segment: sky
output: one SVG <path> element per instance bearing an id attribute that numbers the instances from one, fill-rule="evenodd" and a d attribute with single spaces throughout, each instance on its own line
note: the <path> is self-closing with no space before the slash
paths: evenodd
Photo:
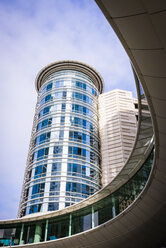
<path id="1" fill-rule="evenodd" d="M 19 203 L 30 138 L 35 107 L 37 95 L 34 84 L 35 78 L 40 69 L 48 64 L 60 60 L 76 60 L 87 63 L 92 66 L 100 73 L 104 80 L 105 84 L 105 92 L 116 88 L 121 89 L 130 90 L 136 92 L 131 68 L 129 60 L 124 50 L 110 26 L 95 2 L 90 0 L 0 0 L 0 88 L 1 119 L 0 124 L 0 215 L 0 219 L 11 219 L 17 217 Z"/>

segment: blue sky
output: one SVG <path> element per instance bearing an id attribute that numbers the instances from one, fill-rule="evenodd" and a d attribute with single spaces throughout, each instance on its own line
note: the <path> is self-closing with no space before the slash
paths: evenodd
<path id="1" fill-rule="evenodd" d="M 94 1 L 87 0 L 0 0 L 0 52 L 1 56 L 0 63 L 1 87 L 0 94 L 1 111 L 0 133 L 0 171 L 1 175 L 0 184 L 0 219 L 16 218 L 17 213 L 28 149 L 37 94 L 34 85 L 35 77 L 41 68 L 50 63 L 59 60 L 69 59 L 81 61 L 87 63 L 95 68 L 102 76 L 105 82 L 105 92 L 117 88 L 135 91 L 135 87 L 129 60 L 126 54 L 107 21 Z"/>

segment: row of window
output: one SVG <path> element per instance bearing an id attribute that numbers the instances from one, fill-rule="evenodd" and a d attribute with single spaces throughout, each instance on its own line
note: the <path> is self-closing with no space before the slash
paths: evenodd
<path id="1" fill-rule="evenodd" d="M 86 166 L 74 163 L 68 163 L 67 172 L 68 176 L 69 175 L 75 176 L 81 174 L 85 176 L 86 177 L 94 178 L 100 174 L 95 170 L 92 168 L 90 168 Z"/>
<path id="2" fill-rule="evenodd" d="M 46 107 L 41 110 L 40 111 L 38 117 L 39 115 L 39 118 L 50 113 L 58 111 L 61 112 L 65 112 L 66 110 L 66 104 L 64 103 L 60 104 L 57 104 L 49 106 Z M 71 111 L 73 112 L 80 113 L 84 115 L 87 115 L 92 116 L 93 114 L 93 112 L 88 108 L 81 105 L 75 104 L 71 104 Z"/>
<path id="3" fill-rule="evenodd" d="M 49 119 L 46 119 L 40 122 L 39 123 L 37 126 L 37 131 L 38 131 L 45 128 L 50 127 L 52 123 L 52 118 L 47 118 Z"/>
<path id="4" fill-rule="evenodd" d="M 48 148 L 44 148 L 37 150 L 39 151 L 34 152 L 32 156 L 32 162 L 36 160 L 40 160 L 44 158 L 45 157 L 47 157 L 49 152 L 49 148 L 47 147 Z"/>
<path id="5" fill-rule="evenodd" d="M 50 140 L 50 136 L 51 132 L 46 132 L 48 133 L 44 133 L 40 135 L 37 137 L 36 138 L 34 142 L 34 145 L 36 145 L 44 143 L 49 141 Z"/>
<path id="6" fill-rule="evenodd" d="M 80 177 L 81 176 L 84 178 L 88 178 L 90 177 L 91 179 L 100 177 L 99 176 L 99 172 L 94 169 L 87 166 L 76 163 L 68 163 L 67 168 L 67 175 L 70 176 Z M 32 179 L 31 178 L 31 175 L 35 179 L 46 176 L 47 168 L 47 164 L 43 164 L 38 166 L 33 170 L 33 173 L 31 169 L 28 175 L 28 180 Z M 51 175 L 60 175 L 61 173 L 61 162 L 55 162 L 57 163 L 52 163 Z"/>
<path id="7" fill-rule="evenodd" d="M 91 135 L 80 132 L 74 131 L 69 131 L 69 140 L 73 140 L 77 142 L 82 142 L 93 147 L 94 149 L 95 147 L 99 148 L 98 143 L 98 141 Z"/>
<path id="8" fill-rule="evenodd" d="M 91 195 L 97 190 L 92 186 L 90 186 L 86 184 L 76 182 L 68 181 L 66 183 L 66 195 L 68 195 L 68 192 L 72 192 L 72 196 L 75 197 L 85 198 L 81 195 Z M 44 197 L 45 187 L 45 183 L 38 183 L 27 189 L 27 201 L 29 198 L 33 199 L 41 197 Z M 51 196 L 51 198 L 49 198 L 50 201 L 54 201 L 58 199 L 58 197 L 52 197 L 55 196 L 55 195 L 58 196 L 59 195 L 60 189 L 60 181 L 55 181 L 50 183 L 49 196 Z M 28 203 L 31 203 L 29 204 L 36 203 L 36 200 L 34 200 Z M 43 200 L 43 198 L 41 198 L 40 201 L 41 203 Z M 58 192 L 58 195 L 57 194 Z"/>
<path id="9" fill-rule="evenodd" d="M 62 117 L 57 117 L 45 119 L 40 122 L 39 123 L 37 126 L 37 131 L 39 131 L 46 128 L 50 127 L 52 124 L 54 118 L 54 124 L 64 125 L 65 121 L 65 116 L 60 116 Z M 91 130 L 89 131 L 94 131 L 94 126 L 90 121 L 77 117 L 75 117 L 71 116 L 70 119 L 70 124 L 71 126 L 80 127 L 84 129 Z M 97 128 L 95 128 L 96 132 L 97 130 Z"/>
<path id="10" fill-rule="evenodd" d="M 71 157 L 75 158 L 80 157 L 81 159 L 90 160 L 90 162 L 99 164 L 99 156 L 95 153 L 86 149 L 81 147 L 77 147 L 69 146 L 68 149 L 68 156 Z M 32 162 L 36 160 L 40 160 L 47 157 L 49 153 L 49 148 L 47 147 L 45 148 L 39 149 L 39 150 L 34 152 L 32 156 Z M 54 146 L 53 152 L 53 156 L 56 157 L 62 156 L 63 148 L 63 146 L 61 145 L 57 146 Z"/>
<path id="11" fill-rule="evenodd" d="M 66 192 L 79 193 L 87 195 L 91 195 L 95 192 L 95 188 L 91 186 L 88 185 L 75 182 L 68 182 L 67 180 L 66 185 Z M 32 199 L 37 198 L 45 195 L 43 194 L 45 189 L 45 183 L 39 183 L 32 186 L 32 190 L 30 190 L 28 191 L 32 193 L 29 195 L 31 198 Z M 54 192 L 60 192 L 60 181 L 55 181 L 50 183 L 49 195 L 52 196 L 54 195 Z M 73 195 L 74 197 L 74 194 Z"/>
<path id="12" fill-rule="evenodd" d="M 92 111 L 88 108 L 81 105 L 76 104 L 72 104 L 72 112 L 80 113 L 84 115 L 87 115 L 92 116 L 93 115 Z"/>
<path id="13" fill-rule="evenodd" d="M 84 194 L 90 196 L 88 195 L 92 195 L 95 191 L 95 189 L 94 188 L 89 186 L 85 184 L 83 184 L 72 182 L 67 182 L 66 185 L 66 191 L 76 192 Z"/>
<path id="14" fill-rule="evenodd" d="M 48 133 L 44 133 L 36 137 L 35 142 L 34 140 L 34 145 L 36 146 L 43 143 L 51 141 L 50 140 L 50 138 L 51 132 L 46 132 Z M 59 131 L 55 131 L 54 130 L 53 135 L 54 140 L 59 141 L 63 140 L 64 136 L 64 130 L 57 130 Z"/>
<path id="15" fill-rule="evenodd" d="M 93 82 L 91 78 L 91 77 L 88 76 L 88 75 L 78 71 L 72 70 L 63 70 L 53 73 L 49 76 L 48 76 L 46 80 L 57 79 L 58 76 L 58 78 L 60 77 L 62 79 L 66 79 L 66 75 L 67 77 L 67 79 L 72 79 L 76 77 L 77 77 L 77 79 L 79 78 L 87 80 L 90 84 L 93 84 Z"/>
<path id="16" fill-rule="evenodd" d="M 55 81 L 51 81 L 46 85 L 45 85 L 41 92 L 43 94 L 48 91 L 52 90 L 54 88 L 69 87 L 73 87 L 81 89 L 85 91 L 87 91 L 94 95 L 95 96 L 99 95 L 98 94 L 96 90 L 92 87 L 87 84 L 87 83 L 79 81 L 69 80 L 61 80 L 54 82 Z"/>
<path id="17" fill-rule="evenodd" d="M 68 148 L 68 156 L 71 157 L 76 158 L 81 157 L 81 159 L 84 159 L 90 161 L 91 163 L 95 163 L 99 164 L 100 163 L 99 159 L 100 160 L 98 155 L 95 153 L 86 149 L 80 147 L 76 147 L 70 146 Z"/>
<path id="18" fill-rule="evenodd" d="M 72 117 L 71 115 L 70 120 L 70 122 L 71 126 L 82 127 L 85 129 L 87 129 L 91 131 L 95 130 L 94 129 L 94 124 L 93 126 L 92 122 L 89 121 L 78 117 Z"/>
<path id="19" fill-rule="evenodd" d="M 54 95 L 52 94 L 47 95 L 43 98 L 42 99 L 40 102 L 40 106 L 41 105 L 53 100 L 54 99 L 66 99 L 67 95 L 67 91 L 62 91 L 60 92 L 55 92 Z M 81 93 L 76 92 L 72 92 L 72 95 L 71 95 L 73 99 L 75 99 L 83 101 L 87 103 L 92 104 L 93 102 L 92 98 L 91 98 L 88 96 Z"/>
<path id="20" fill-rule="evenodd" d="M 28 214 L 40 212 L 42 211 L 42 204 L 40 203 L 38 204 L 36 204 L 26 207 L 26 215 Z M 58 201 L 56 202 L 49 202 L 48 205 L 48 211 L 55 211 L 59 209 L 59 203 Z M 74 198 L 70 198 L 70 202 L 65 202 L 65 207 L 71 206 L 72 205 L 76 202 L 80 202 L 81 200 L 82 199 Z M 88 197 L 83 197 L 86 198 Z M 62 234 L 62 229 L 61 232 Z M 54 237 L 53 235 L 52 237 Z"/>
<path id="21" fill-rule="evenodd" d="M 69 131 L 69 140 L 73 140 L 77 142 L 86 143 L 84 144 L 89 145 L 93 147 L 94 149 L 96 146 L 97 150 L 99 148 L 98 143 L 98 141 L 91 135 L 80 132 L 73 131 Z M 34 146 L 45 143 L 50 141 L 51 132 L 46 132 L 48 133 L 43 133 L 36 137 L 34 141 Z M 63 140 L 64 136 L 64 130 L 60 130 L 52 132 L 52 137 L 54 140 L 55 141 L 59 141 Z"/>
<path id="22" fill-rule="evenodd" d="M 65 112 L 66 108 L 66 104 L 64 103 L 60 104 L 57 104 L 49 106 L 46 107 L 41 110 L 40 111 L 38 117 L 39 115 L 39 118 L 52 112 L 61 111 L 61 112 Z"/>

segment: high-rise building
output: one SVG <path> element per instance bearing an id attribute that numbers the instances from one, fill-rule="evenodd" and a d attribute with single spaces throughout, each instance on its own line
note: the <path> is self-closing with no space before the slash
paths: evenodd
<path id="1" fill-rule="evenodd" d="M 38 75 L 35 83 L 38 94 L 37 103 L 33 125 L 29 151 L 25 173 L 19 211 L 20 217 L 28 214 L 62 209 L 86 198 L 99 190 L 101 186 L 100 149 L 100 144 L 98 132 L 98 108 L 97 99 L 103 88 L 103 84 L 101 76 L 91 67 L 85 64 L 74 61 L 62 61 L 48 65 L 41 70 Z"/>
<path id="2" fill-rule="evenodd" d="M 135 140 L 137 128 L 138 102 L 139 101 L 133 97 L 132 92 L 123 90 L 113 90 L 109 92 L 104 93 L 99 96 L 99 126 L 101 142 L 101 154 L 102 158 L 101 162 L 102 172 L 102 185 L 105 186 L 113 180 L 123 167 L 133 147 L 133 144 Z"/>
<path id="3" fill-rule="evenodd" d="M 133 97 L 132 92 L 130 91 L 116 89 L 99 95 L 98 99 L 99 121 L 99 128 L 101 147 L 101 160 L 102 176 L 101 183 L 103 187 L 112 181 L 122 169 L 126 162 L 129 157 L 133 147 L 136 137 L 139 113 L 138 112 L 138 98 Z M 142 110 L 141 110 L 144 114 L 144 116 L 149 116 L 149 110 L 148 105 L 146 100 L 142 99 Z"/>

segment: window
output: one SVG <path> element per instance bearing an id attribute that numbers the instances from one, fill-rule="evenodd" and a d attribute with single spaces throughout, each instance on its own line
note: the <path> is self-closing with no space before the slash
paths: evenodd
<path id="1" fill-rule="evenodd" d="M 41 105 L 52 100 L 52 97 L 50 93 L 49 95 L 48 95 L 45 97 L 40 101 L 40 105 Z"/>
<path id="2" fill-rule="evenodd" d="M 42 176 L 45 176 L 46 174 L 47 168 L 47 164 L 45 164 L 43 165 L 38 166 L 35 168 L 35 172 L 34 179 L 38 178 Z"/>
<path id="3" fill-rule="evenodd" d="M 60 130 L 59 133 L 59 140 L 63 140 L 64 136 L 64 130 Z"/>
<path id="4" fill-rule="evenodd" d="M 61 156 L 62 155 L 62 151 L 63 147 L 61 146 L 54 146 L 54 152 L 53 150 L 54 156 Z"/>
<path id="5" fill-rule="evenodd" d="M 51 182 L 50 185 L 50 191 L 59 191 L 60 189 L 60 182 Z"/>
<path id="6" fill-rule="evenodd" d="M 63 125 L 64 125 L 65 121 L 65 116 L 61 116 L 61 119 L 60 124 Z"/>
<path id="7" fill-rule="evenodd" d="M 133 104 L 135 105 L 135 109 L 138 109 L 138 104 L 137 103 Z"/>
<path id="8" fill-rule="evenodd" d="M 91 187 L 85 184 L 83 184 L 72 182 L 67 182 L 66 185 L 66 191 L 71 192 L 76 192 L 81 193 L 87 195 L 91 195 L 93 191 L 94 194 L 94 189 Z"/>
<path id="9" fill-rule="evenodd" d="M 91 131 L 93 131 L 93 127 L 92 123 L 91 123 L 88 121 L 84 119 L 76 117 L 70 117 L 70 122 L 71 126 L 81 126 L 85 129 L 87 129 Z"/>
<path id="10" fill-rule="evenodd" d="M 86 194 L 89 195 L 90 191 L 89 190 L 89 186 L 87 185 L 82 184 L 82 194 Z"/>
<path id="11" fill-rule="evenodd" d="M 54 203 L 49 203 L 48 206 L 48 211 L 54 211 L 59 209 L 59 203 L 57 202 L 52 202 Z M 50 238 L 51 240 L 52 235 Z"/>
<path id="12" fill-rule="evenodd" d="M 37 158 L 37 160 L 44 159 L 42 158 L 48 156 L 49 150 L 48 146 L 47 148 L 43 148 L 35 152 L 34 153 L 32 157 L 32 159 L 34 162 Z"/>
<path id="13" fill-rule="evenodd" d="M 47 102 L 51 100 L 52 100 L 52 98 L 51 94 L 47 95 L 45 98 L 45 102 Z"/>
<path id="14" fill-rule="evenodd" d="M 69 232 L 69 216 L 67 215 L 66 217 L 66 214 L 63 218 L 63 216 L 58 219 L 56 216 L 56 219 L 49 220 L 48 228 L 47 239 L 48 240 L 53 240 L 68 236 Z M 59 208 L 59 204 L 55 202 L 56 203 L 49 203 L 48 207 L 48 211 L 57 210 Z"/>
<path id="15" fill-rule="evenodd" d="M 81 174 L 81 165 L 79 164 L 72 163 L 68 163 L 68 168 L 67 169 L 68 175 L 73 175 L 73 176 L 77 174 Z"/>
<path id="16" fill-rule="evenodd" d="M 92 218 L 90 208 L 86 208 L 85 210 L 81 211 L 74 212 L 72 215 L 72 225 L 71 232 L 72 230 L 72 235 L 74 234 L 88 230 L 92 228 Z"/>
<path id="17" fill-rule="evenodd" d="M 83 83 L 83 89 L 86 90 L 86 85 L 87 84 Z"/>
<path id="18" fill-rule="evenodd" d="M 48 91 L 52 89 L 52 83 L 48 84 L 46 87 L 46 91 Z"/>
<path id="19" fill-rule="evenodd" d="M 46 119 L 40 122 L 37 127 L 37 131 L 47 127 L 51 126 L 52 122 L 52 118 L 48 118 L 50 119 Z"/>
<path id="20" fill-rule="evenodd" d="M 86 95 L 85 95 L 81 93 L 76 92 L 72 92 L 72 98 L 76 98 L 77 100 L 81 100 L 85 102 L 90 103 L 92 104 L 93 100 Z"/>
<path id="21" fill-rule="evenodd" d="M 50 140 L 50 132 L 46 133 L 45 133 L 38 136 L 35 140 L 35 145 L 47 142 Z"/>
<path id="22" fill-rule="evenodd" d="M 47 91 L 51 90 L 52 88 L 52 84 L 53 86 L 52 82 L 50 83 L 43 88 L 42 90 L 42 94 L 46 92 Z"/>
<path id="23" fill-rule="evenodd" d="M 82 83 L 78 81 L 75 82 L 76 87 L 82 88 Z"/>
<path id="24" fill-rule="evenodd" d="M 77 112 L 81 113 L 85 115 L 89 115 L 92 116 L 92 111 L 87 108 L 82 106 L 83 105 L 72 104 L 72 110 L 73 112 Z"/>
<path id="25" fill-rule="evenodd" d="M 30 198 L 40 197 L 40 193 L 43 193 L 44 192 L 45 184 L 46 183 L 41 183 L 39 184 L 35 184 L 32 188 L 32 197 Z"/>
<path id="26" fill-rule="evenodd" d="M 64 90 L 62 93 L 62 98 L 66 98 L 67 94 L 66 90 L 65 92 Z"/>
<path id="27" fill-rule="evenodd" d="M 86 158 L 89 159 L 89 151 L 83 148 L 77 147 L 73 147 L 69 146 L 68 151 L 69 157 L 82 156 L 82 158 Z"/>
<path id="28" fill-rule="evenodd" d="M 76 192 L 81 193 L 81 184 L 73 182 L 67 182 L 66 185 L 66 191 Z"/>
<path id="29" fill-rule="evenodd" d="M 60 174 L 56 172 L 61 172 L 61 163 L 59 162 L 57 163 L 53 163 L 52 166 L 52 174 Z"/>
<path id="30" fill-rule="evenodd" d="M 64 85 L 64 81 L 56 81 L 55 86 L 56 87 L 58 88 L 63 86 Z"/>
<path id="31" fill-rule="evenodd" d="M 62 112 L 65 112 L 66 108 L 66 104 L 64 103 L 62 103 L 62 107 L 61 108 Z"/>
<path id="32" fill-rule="evenodd" d="M 30 207 L 29 214 L 39 212 L 41 211 L 41 204 L 34 204 L 36 205 L 31 205 Z M 34 229 L 34 231 L 35 231 L 35 230 Z"/>
<path id="33" fill-rule="evenodd" d="M 92 88 L 92 94 L 95 96 L 97 96 L 97 91 Z"/>
<path id="34" fill-rule="evenodd" d="M 69 131 L 69 138 L 70 140 L 74 140 L 78 142 L 86 141 L 86 134 L 80 133 L 82 132 Z"/>
<path id="35" fill-rule="evenodd" d="M 49 113 L 51 108 L 51 106 L 47 106 L 49 107 L 46 107 L 39 112 L 39 117 L 40 117 Z"/>
<path id="36" fill-rule="evenodd" d="M 37 158 L 44 157 L 42 156 L 47 156 L 48 154 L 49 148 L 44 148 L 39 150 L 38 150 L 37 154 Z"/>

